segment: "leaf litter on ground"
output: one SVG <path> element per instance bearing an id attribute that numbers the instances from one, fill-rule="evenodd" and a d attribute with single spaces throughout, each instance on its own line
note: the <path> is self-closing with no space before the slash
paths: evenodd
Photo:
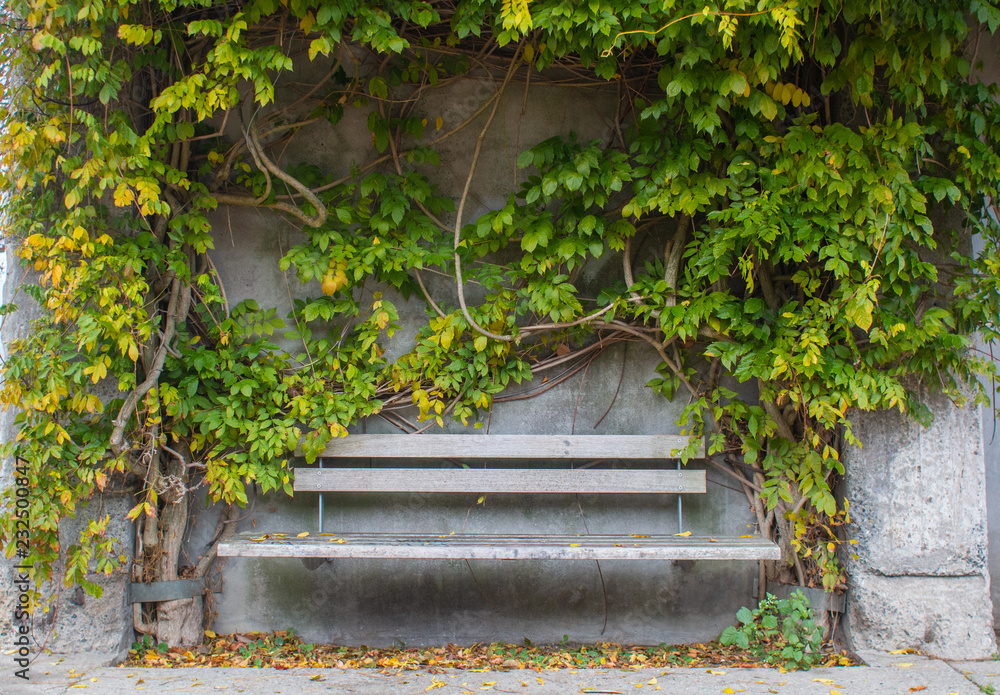
<path id="1" fill-rule="evenodd" d="M 203 644 L 190 648 L 134 644 L 124 665 L 134 667 L 235 667 L 379 669 L 385 670 L 448 669 L 479 671 L 522 669 L 544 670 L 585 668 L 608 669 L 671 668 L 735 668 L 772 667 L 759 656 L 733 646 L 723 646 L 716 642 L 703 644 L 646 646 L 629 646 L 608 642 L 591 645 L 518 645 L 499 643 L 479 643 L 464 647 L 452 644 L 438 647 L 415 648 L 402 646 L 385 648 L 353 647 L 306 643 L 289 631 L 219 635 L 207 630 Z M 819 666 L 849 666 L 858 663 L 845 653 L 830 652 Z"/>

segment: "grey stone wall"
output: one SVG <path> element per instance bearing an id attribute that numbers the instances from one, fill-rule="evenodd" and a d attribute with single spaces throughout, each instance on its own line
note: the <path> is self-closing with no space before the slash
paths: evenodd
<path id="1" fill-rule="evenodd" d="M 234 559 L 220 563 L 214 629 L 223 632 L 294 628 L 309 641 L 368 645 L 466 643 L 494 640 L 552 642 L 561 640 L 645 643 L 702 641 L 716 637 L 741 606 L 753 604 L 756 563 L 694 562 L 465 562 L 341 560 L 310 572 L 296 560 Z M 954 409 L 946 400 L 931 399 L 938 420 L 926 431 L 897 413 L 859 415 L 856 433 L 866 446 L 847 453 L 847 496 L 851 500 L 858 559 L 850 564 L 849 616 L 856 646 L 886 649 L 915 646 L 942 657 L 985 657 L 995 651 L 990 610 L 986 539 L 982 428 L 975 412 Z M 492 496 L 479 506 L 474 495 L 327 496 L 326 530 L 526 531 L 672 533 L 679 529 L 675 496 L 584 497 Z M 670 404 L 645 389 L 658 358 L 642 343 L 608 349 L 585 372 L 535 398 L 496 405 L 488 425 L 493 433 L 673 433 L 681 401 Z M 575 131 L 582 140 L 608 137 L 612 100 L 597 90 L 535 89 L 509 97 L 488 134 L 468 205 L 469 219 L 502 205 L 517 181 L 516 152 L 550 136 Z M 319 293 L 318 284 L 302 289 L 294 277 L 280 273 L 277 260 L 298 238 L 298 232 L 274 216 L 243 208 L 222 209 L 212 219 L 217 234 L 214 258 L 231 304 L 250 297 L 285 314 L 293 296 Z M 54 650 L 117 653 L 131 640 L 131 614 L 124 577 L 111 577 L 102 598 L 64 597 L 48 646 Z M 307 159 L 340 174 L 373 157 L 362 113 L 348 111 L 343 122 L 356 127 L 352 138 L 322 122 L 307 126 L 287 148 L 280 165 Z M 698 534 L 738 535 L 754 531 L 746 497 L 710 469 L 708 494 L 683 501 L 683 528 Z M 316 496 L 257 496 L 239 526 L 239 531 L 316 531 Z M 485 81 L 463 80 L 442 89 L 428 120 L 441 116 L 446 130 L 472 114 L 494 87 Z M 444 147 L 441 168 L 427 173 L 456 198 L 465 180 L 479 121 Z M 389 291 L 400 311 L 402 327 L 389 349 L 394 356 L 406 350 L 425 312 L 423 300 L 408 301 Z M 208 547 L 218 514 L 202 500 L 185 546 L 190 565 Z M 429 289 L 439 303 L 455 305 L 453 279 L 426 274 Z M 611 253 L 580 280 L 584 287 L 621 272 Z M 0 592 L 0 633 L 10 634 L 11 596 Z M 120 521 L 129 505 L 124 497 L 96 502 Z M 16 315 L 3 338 L 27 326 L 31 311 Z M 131 553 L 131 526 L 121 522 L 114 531 Z M 1000 468 L 993 444 L 990 480 L 1000 485 Z M 383 421 L 360 423 L 358 430 L 389 431 Z M 524 393 L 542 385 L 542 378 L 511 390 Z M 10 462 L 3 462 L 0 484 L 9 484 Z M 12 435 L 11 414 L 5 415 L 2 435 Z M 39 622 L 37 635 L 48 635 L 49 625 Z M 10 575 L 11 563 L 0 560 L 0 569 Z M 595 426 L 615 398 L 607 418 Z"/>
<path id="2" fill-rule="evenodd" d="M 983 432 L 989 536 L 989 566 L 991 576 L 1000 577 L 1000 419 L 992 412 L 984 407 L 982 424 Z M 991 583 L 991 594 L 993 606 L 994 625 L 1000 625 L 1000 580 Z"/>
<path id="3" fill-rule="evenodd" d="M 857 539 L 856 558 L 849 565 L 848 615 L 855 647 L 887 650 L 910 647 L 944 658 L 987 658 L 996 651 L 991 605 L 987 549 L 985 474 L 981 423 L 978 408 L 960 409 L 939 393 L 925 396 L 936 420 L 927 429 L 897 412 L 855 414 L 855 433 L 864 447 L 846 451 L 846 495 L 851 504 L 851 537 Z"/>
<path id="4" fill-rule="evenodd" d="M 215 598 L 215 631 L 287 629 L 290 625 L 309 640 L 371 645 L 465 643 L 496 640 L 549 642 L 606 640 L 650 644 L 706 640 L 717 636 L 741 606 L 752 604 L 756 562 L 601 562 L 479 562 L 340 560 L 309 573 L 298 560 L 230 559 L 222 566 L 222 593 Z M 327 531 L 415 530 L 541 533 L 678 532 L 676 496 L 581 496 L 492 496 L 482 505 L 471 495 L 326 495 Z M 684 403 L 669 403 L 644 387 L 656 374 L 657 354 L 642 342 L 608 349 L 586 371 L 537 397 L 494 405 L 488 422 L 491 433 L 608 434 L 676 433 L 674 422 Z M 465 222 L 503 205 L 516 186 L 516 153 L 554 135 L 576 133 L 580 140 L 609 137 L 614 95 L 610 92 L 552 87 L 514 93 L 506 100 L 489 131 L 473 181 Z M 214 258 L 231 304 L 251 297 L 285 315 L 292 297 L 319 293 L 318 283 L 302 289 L 292 272 L 283 277 L 276 262 L 300 234 L 275 218 L 253 210 L 232 208 L 219 210 L 213 219 L 218 241 Z M 338 174 L 375 156 L 364 124 L 366 113 L 348 111 L 335 134 L 325 122 L 316 123 L 290 143 L 282 164 L 307 158 Z M 684 528 L 698 534 L 738 535 L 753 532 L 746 496 L 710 471 L 709 493 L 683 502 Z M 317 530 L 317 496 L 301 494 L 291 503 L 281 495 L 261 497 L 238 530 L 299 532 Z M 469 78 L 439 90 L 429 120 L 442 116 L 444 131 L 464 121 L 492 94 L 493 83 Z M 441 166 L 426 173 L 457 201 L 485 115 L 442 147 Z M 407 301 L 391 290 L 375 287 L 399 308 L 401 328 L 387 347 L 390 359 L 410 349 L 417 328 L 426 321 L 426 304 L 421 296 Z M 577 283 L 583 289 L 621 279 L 621 258 L 610 253 L 589 268 Z M 423 273 L 431 294 L 444 306 L 458 306 L 453 278 Z M 191 558 L 204 551 L 218 512 L 210 509 L 201 515 L 190 542 Z M 544 373 L 533 383 L 512 387 L 506 395 L 530 392 L 558 375 Z M 382 420 L 360 423 L 356 431 L 392 432 Z M 468 286 L 468 301 L 478 301 L 476 287 Z M 357 137 L 344 137 L 344 127 L 356 128 Z M 614 400 L 614 405 L 599 427 L 594 427 Z M 445 431 L 462 429 L 450 423 Z"/>
<path id="5" fill-rule="evenodd" d="M 56 653 L 88 653 L 98 663 L 112 663 L 124 658 L 133 639 L 131 606 L 128 602 L 129 579 L 123 572 L 108 576 L 94 573 L 87 578 L 102 587 L 102 596 L 96 598 L 54 582 L 30 585 L 42 594 L 42 601 L 31 622 L 30 648 L 33 656 L 44 648 Z M 116 540 L 116 548 L 127 557 L 132 557 L 134 544 L 133 526 L 125 516 L 133 504 L 130 496 L 112 492 L 109 490 L 77 511 L 76 519 L 66 519 L 60 526 L 60 541 L 64 549 L 77 541 L 81 529 L 91 520 L 111 516 L 106 535 Z M 18 311 L 5 319 L 0 339 L 5 347 L 10 341 L 28 334 L 31 322 L 39 315 L 39 308 L 25 294 L 16 292 L 16 288 L 25 281 L 25 271 L 13 259 L 14 246 L 7 247 L 9 271 L 3 293 L 4 301 L 16 303 Z M 12 588 L 14 579 L 22 574 L 16 557 L 9 559 L 0 554 L 0 622 L 0 652 L 12 648 L 17 631 L 14 618 L 17 596 Z M 15 413 L 9 410 L 0 415 L 0 441 L 10 441 L 16 434 Z M 7 458 L 0 462 L 0 489 L 13 485 L 15 460 Z"/>

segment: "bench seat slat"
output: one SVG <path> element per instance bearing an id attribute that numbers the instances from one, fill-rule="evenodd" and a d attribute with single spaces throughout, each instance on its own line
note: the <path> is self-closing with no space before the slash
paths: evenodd
<path id="1" fill-rule="evenodd" d="M 425 458 L 514 459 L 591 459 L 609 458 L 632 459 L 661 459 L 678 458 L 677 452 L 687 447 L 690 438 L 680 435 L 562 435 L 442 434 L 433 435 L 353 434 L 343 438 L 332 440 L 323 452 L 323 457 Z M 704 458 L 703 442 L 694 458 Z"/>
<path id="2" fill-rule="evenodd" d="M 324 469 L 296 468 L 294 476 L 294 491 L 318 492 L 482 493 L 577 493 L 590 494 L 613 493 L 706 493 L 705 470 L 617 470 L 595 469 L 522 469 L 358 468 L 328 468 Z"/>
<path id="3" fill-rule="evenodd" d="M 466 534 L 444 535 L 427 534 L 361 533 L 329 534 L 282 538 L 279 534 L 260 534 L 246 533 L 219 544 L 218 555 L 226 557 L 282 557 L 424 559 L 466 559 L 638 560 L 733 560 L 780 559 L 780 550 L 776 544 L 758 537 L 677 537 L 669 535 L 577 535 L 515 536 Z"/>

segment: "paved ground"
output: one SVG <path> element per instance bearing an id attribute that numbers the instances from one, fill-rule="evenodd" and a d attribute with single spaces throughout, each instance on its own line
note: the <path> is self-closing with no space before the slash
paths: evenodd
<path id="1" fill-rule="evenodd" d="M 504 693 L 539 695 L 652 693 L 658 691 L 672 695 L 744 694 L 819 695 L 978 695 L 992 686 L 1000 693 L 1000 661 L 974 662 L 947 662 L 915 655 L 892 655 L 876 652 L 861 652 L 867 666 L 813 669 L 807 672 L 782 673 L 775 669 L 645 669 L 628 671 L 576 670 L 546 671 L 516 670 L 504 672 L 447 671 L 434 673 L 424 670 L 385 675 L 367 670 L 212 668 L 168 669 L 94 667 L 85 654 L 63 659 L 51 656 L 36 660 L 30 670 L 30 684 L 12 677 L 12 668 L 6 665 L 0 676 L 0 695 L 45 695 L 86 693 L 117 695 L 147 691 L 151 694 L 226 693 L 311 695 L 317 693 L 380 695 L 385 693 L 446 695 Z"/>

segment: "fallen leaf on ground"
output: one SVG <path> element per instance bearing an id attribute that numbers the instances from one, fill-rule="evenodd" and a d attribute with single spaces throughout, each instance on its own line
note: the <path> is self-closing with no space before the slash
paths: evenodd
<path id="1" fill-rule="evenodd" d="M 673 645 L 650 647 L 617 644 L 609 642 L 571 647 L 563 645 L 535 646 L 498 643 L 463 646 L 452 644 L 430 648 L 398 647 L 379 649 L 305 643 L 301 638 L 283 631 L 274 633 L 252 633 L 209 636 L 207 631 L 203 644 L 193 649 L 162 652 L 152 649 L 131 650 L 127 667 L 181 668 L 186 667 L 267 667 L 281 670 L 291 668 L 391 669 L 395 671 L 413 671 L 421 668 L 454 669 L 468 673 L 504 670 L 513 663 L 540 673 L 546 670 L 600 669 L 596 673 L 605 673 L 609 670 L 634 669 L 652 667 L 648 674 L 666 675 L 665 668 L 704 668 L 714 675 L 725 674 L 727 668 L 770 667 L 759 656 L 732 646 L 723 646 L 718 643 Z M 831 653 L 819 665 L 830 667 L 853 664 L 844 654 Z M 546 682 L 538 677 L 537 681 L 541 686 Z"/>

